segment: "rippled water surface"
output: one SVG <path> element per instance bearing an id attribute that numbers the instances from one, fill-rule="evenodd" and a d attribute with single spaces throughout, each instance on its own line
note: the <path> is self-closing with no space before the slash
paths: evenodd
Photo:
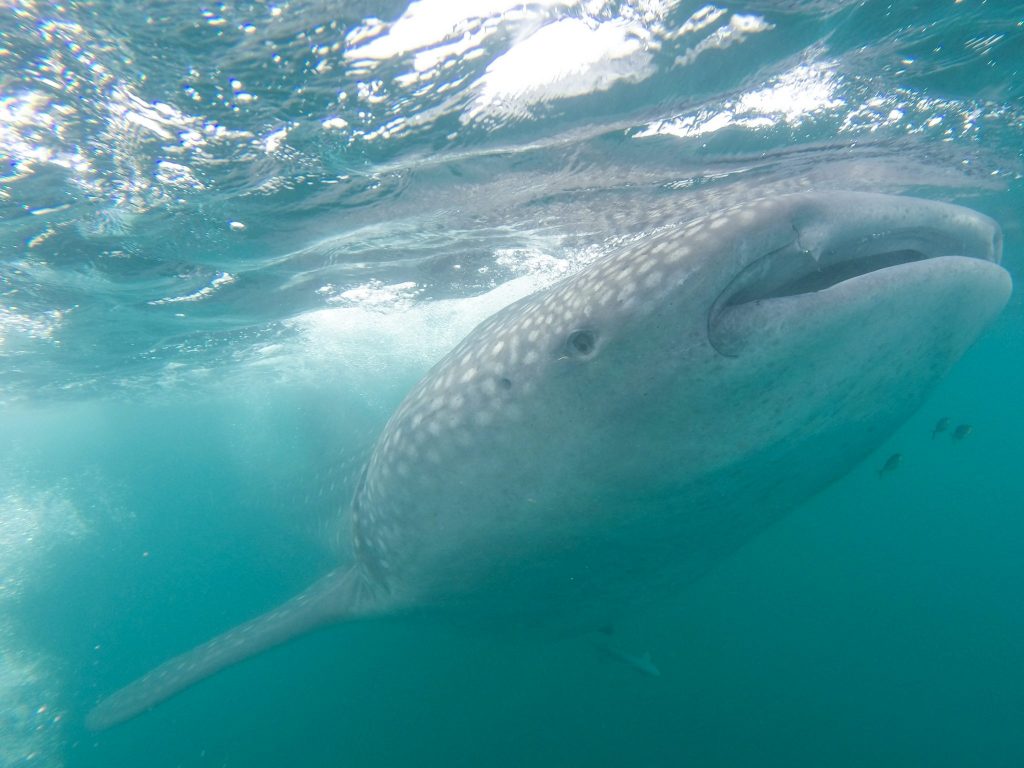
<path id="1" fill-rule="evenodd" d="M 578 638 L 530 639 L 432 624 L 332 628 L 245 663 L 116 730 L 89 733 L 82 718 L 97 699 L 158 662 L 275 604 L 348 557 L 344 511 L 367 453 L 387 416 L 416 379 L 481 318 L 659 226 L 651 212 L 672 204 L 681 222 L 735 201 L 793 190 L 851 189 L 910 194 L 964 204 L 996 218 L 1005 233 L 1004 264 L 1019 281 L 1024 267 L 1024 2 L 998 1 L 751 0 L 727 6 L 672 0 L 428 0 L 243 3 L 0 0 L 0 766 L 781 765 L 1024 765 L 1024 527 L 1019 445 L 1024 430 L 1021 305 L 1018 297 L 921 410 L 877 455 L 669 604 L 647 606 L 614 632 L 619 646 L 651 654 L 662 676 L 644 676 Z M 940 417 L 973 427 L 963 441 L 931 432 Z M 897 472 L 876 472 L 892 452 L 905 456 Z"/>

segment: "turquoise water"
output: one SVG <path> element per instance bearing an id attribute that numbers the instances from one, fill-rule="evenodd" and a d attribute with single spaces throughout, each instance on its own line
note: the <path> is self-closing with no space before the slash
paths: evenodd
<path id="1" fill-rule="evenodd" d="M 12 3 L 0 9 L 0 639 L 0 766 L 385 766 L 400 765 L 715 766 L 1024 765 L 1023 479 L 1017 465 L 1024 430 L 1021 303 L 1018 296 L 917 413 L 866 462 L 703 578 L 666 600 L 644 601 L 613 629 L 616 646 L 653 657 L 662 675 L 650 678 L 598 651 L 593 637 L 535 635 L 426 620 L 334 626 L 229 669 L 126 725 L 92 734 L 82 720 L 95 701 L 167 658 L 275 605 L 349 557 L 344 512 L 371 444 L 402 395 L 477 321 L 517 297 L 581 268 L 652 225 L 646 213 L 671 199 L 682 220 L 732 200 L 797 189 L 863 189 L 959 202 L 996 218 L 1005 232 L 1004 265 L 1019 279 L 1024 260 L 1024 3 L 760 1 L 721 7 L 683 2 L 421 2 L 413 3 Z M 931 433 L 939 417 L 974 427 L 963 441 Z M 902 465 L 880 477 L 877 470 L 897 451 Z"/>

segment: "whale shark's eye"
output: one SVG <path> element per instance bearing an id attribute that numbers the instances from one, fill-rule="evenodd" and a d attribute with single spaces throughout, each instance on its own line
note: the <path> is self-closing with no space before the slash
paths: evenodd
<path id="1" fill-rule="evenodd" d="M 594 332 L 590 330 L 576 330 L 568 337 L 567 346 L 568 350 L 571 355 L 584 358 L 591 356 L 595 350 L 596 346 L 596 337 Z"/>

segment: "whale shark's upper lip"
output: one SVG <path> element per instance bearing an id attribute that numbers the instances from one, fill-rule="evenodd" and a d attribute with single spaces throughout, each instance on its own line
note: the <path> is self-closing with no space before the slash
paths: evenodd
<path id="1" fill-rule="evenodd" d="M 821 211 L 795 213 L 792 222 L 793 235 L 789 242 L 752 260 L 736 274 L 712 305 L 708 315 L 709 337 L 717 318 L 731 307 L 820 292 L 861 276 L 907 264 L 949 256 L 969 257 L 998 264 L 1001 260 L 1002 238 L 998 225 L 986 216 L 964 208 L 927 201 L 892 197 L 892 201 L 907 202 L 899 225 L 879 221 L 869 214 L 848 213 L 839 225 L 823 219 Z M 856 193 L 845 193 L 855 202 L 862 197 Z M 863 200 L 881 196 L 864 195 Z"/>

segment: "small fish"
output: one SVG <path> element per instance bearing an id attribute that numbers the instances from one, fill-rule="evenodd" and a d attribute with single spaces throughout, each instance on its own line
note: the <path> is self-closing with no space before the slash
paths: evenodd
<path id="1" fill-rule="evenodd" d="M 959 441 L 967 437 L 972 431 L 972 426 L 968 424 L 961 424 L 956 427 L 952 434 L 952 439 Z"/>
<path id="2" fill-rule="evenodd" d="M 902 455 L 899 453 L 893 453 L 887 460 L 880 470 L 878 470 L 878 475 L 881 476 L 898 468 L 902 461 Z"/>
<path id="3" fill-rule="evenodd" d="M 941 417 L 936 423 L 933 429 L 932 436 L 933 440 L 938 434 L 946 432 L 949 426 L 950 419 L 947 417 Z"/>
<path id="4" fill-rule="evenodd" d="M 632 654 L 610 645 L 604 644 L 595 644 L 598 649 L 608 657 L 614 660 L 622 663 L 640 673 L 653 677 L 661 677 L 661 672 L 653 662 L 650 653 L 646 652 L 641 655 Z"/>

